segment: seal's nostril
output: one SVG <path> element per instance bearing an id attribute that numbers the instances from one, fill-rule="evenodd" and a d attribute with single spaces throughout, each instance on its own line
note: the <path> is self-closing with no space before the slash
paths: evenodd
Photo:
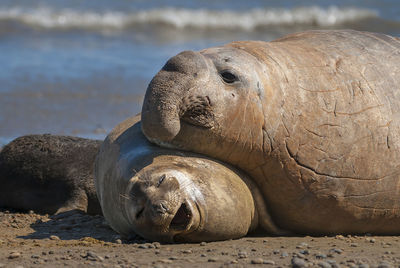
<path id="1" fill-rule="evenodd" d="M 160 214 L 164 214 L 168 212 L 168 210 L 167 206 L 163 203 L 161 201 L 161 203 L 154 205 L 153 206 L 154 211 L 155 211 Z"/>

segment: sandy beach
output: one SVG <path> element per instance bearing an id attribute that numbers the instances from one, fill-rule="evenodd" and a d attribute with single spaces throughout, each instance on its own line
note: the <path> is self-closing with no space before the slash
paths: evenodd
<path id="1" fill-rule="evenodd" d="M 345 236 L 339 235 L 332 237 L 265 237 L 245 237 L 241 239 L 209 243 L 183 244 L 161 244 L 157 242 L 152 243 L 140 238 L 128 241 L 124 240 L 107 225 L 102 216 L 91 216 L 81 213 L 71 212 L 55 216 L 39 215 L 32 212 L 24 214 L 0 210 L 0 267 L 159 267 L 315 267 L 398 267 L 400 263 L 400 238 L 395 236 Z"/>

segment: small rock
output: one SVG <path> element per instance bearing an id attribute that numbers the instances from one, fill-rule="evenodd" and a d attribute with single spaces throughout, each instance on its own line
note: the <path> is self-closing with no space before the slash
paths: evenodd
<path id="1" fill-rule="evenodd" d="M 207 257 L 207 255 L 205 254 L 201 254 L 200 257 Z"/>
<path id="2" fill-rule="evenodd" d="M 168 260 L 178 260 L 178 257 L 174 256 L 172 256 L 168 258 L 170 259 Z"/>
<path id="3" fill-rule="evenodd" d="M 120 239 L 116 239 L 115 242 L 117 244 L 122 244 L 122 240 Z"/>
<path id="4" fill-rule="evenodd" d="M 330 263 L 329 265 L 329 263 L 324 261 L 321 261 L 317 263 L 318 266 L 324 268 L 331 268 L 332 267 Z"/>
<path id="5" fill-rule="evenodd" d="M 366 241 L 371 243 L 375 243 L 377 241 L 373 238 L 368 237 L 367 236 Z"/>
<path id="6" fill-rule="evenodd" d="M 305 250 L 300 250 L 300 253 L 304 255 L 308 255 L 309 254 L 309 250 L 307 249 L 303 249 Z"/>
<path id="7" fill-rule="evenodd" d="M 273 249 L 273 254 L 277 255 L 278 254 L 280 253 L 280 250 L 276 249 L 274 251 Z"/>
<path id="8" fill-rule="evenodd" d="M 209 257 L 208 262 L 216 262 L 219 260 L 216 258 L 210 258 Z"/>
<path id="9" fill-rule="evenodd" d="M 31 258 L 38 259 L 41 257 L 38 255 L 32 255 Z"/>
<path id="10" fill-rule="evenodd" d="M 394 266 L 389 263 L 385 261 L 384 261 L 380 263 L 379 263 L 377 267 L 380 268 L 390 268 Z"/>
<path id="11" fill-rule="evenodd" d="M 353 247 L 358 247 L 358 244 L 356 243 L 351 243 L 350 246 Z"/>
<path id="12" fill-rule="evenodd" d="M 306 267 L 307 265 L 307 264 L 304 260 L 297 257 L 293 257 L 295 258 L 292 258 L 291 263 L 293 268 L 299 268 Z"/>
<path id="13" fill-rule="evenodd" d="M 21 253 L 17 252 L 12 252 L 10 253 L 8 258 L 11 259 L 19 258 L 21 255 Z"/>
<path id="14" fill-rule="evenodd" d="M 249 257 L 248 256 L 247 252 L 240 252 L 239 251 L 238 256 L 240 259 L 245 258 Z"/>
<path id="15" fill-rule="evenodd" d="M 255 258 L 257 259 L 252 259 L 251 262 L 251 264 L 263 264 L 263 259 L 261 258 Z"/>
<path id="16" fill-rule="evenodd" d="M 206 246 L 207 243 L 206 242 L 202 242 L 201 241 L 200 246 Z"/>
<path id="17" fill-rule="evenodd" d="M 265 260 L 264 259 L 263 264 L 271 265 L 275 265 L 275 262 L 272 260 Z"/>
<path id="18" fill-rule="evenodd" d="M 288 257 L 290 255 L 286 252 L 282 252 L 281 255 L 282 258 Z"/>
<path id="19" fill-rule="evenodd" d="M 299 258 L 304 259 L 307 257 L 303 254 L 299 253 L 295 253 L 295 255 Z"/>
<path id="20" fill-rule="evenodd" d="M 149 247 L 145 244 L 141 244 L 137 247 L 139 248 L 142 249 L 146 249 Z"/>
<path id="21" fill-rule="evenodd" d="M 333 248 L 329 250 L 334 253 L 340 254 L 344 253 L 342 252 L 344 251 L 338 248 Z"/>
<path id="22" fill-rule="evenodd" d="M 301 243 L 296 246 L 297 249 L 303 249 L 308 247 L 308 244 L 304 242 Z"/>
<path id="23" fill-rule="evenodd" d="M 318 259 L 326 259 L 327 257 L 327 255 L 322 253 L 318 253 L 314 256 Z"/>
<path id="24" fill-rule="evenodd" d="M 190 254 L 193 253 L 192 250 L 188 249 L 187 250 L 183 250 L 182 253 L 186 254 Z"/>
<path id="25" fill-rule="evenodd" d="M 344 240 L 345 239 L 343 235 L 336 235 L 335 238 L 339 240 Z"/>
<path id="26" fill-rule="evenodd" d="M 55 235 L 51 235 L 49 238 L 51 239 L 49 240 L 60 240 L 60 238 L 59 237 Z"/>
<path id="27" fill-rule="evenodd" d="M 162 246 L 161 245 L 159 242 L 154 242 L 152 243 L 155 248 L 158 249 Z"/>
<path id="28" fill-rule="evenodd" d="M 168 264 L 172 263 L 172 260 L 164 259 L 160 259 L 159 262 Z"/>

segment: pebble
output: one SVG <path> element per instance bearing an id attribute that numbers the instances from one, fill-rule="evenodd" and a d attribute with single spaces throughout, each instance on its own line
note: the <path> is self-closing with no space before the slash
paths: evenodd
<path id="1" fill-rule="evenodd" d="M 216 258 L 210 258 L 209 257 L 208 262 L 216 262 L 219 260 Z"/>
<path id="2" fill-rule="evenodd" d="M 304 260 L 297 257 L 293 257 L 295 258 L 292 258 L 291 263 L 293 268 L 299 268 L 306 267 L 307 265 L 307 264 Z"/>
<path id="3" fill-rule="evenodd" d="M 344 251 L 338 248 L 333 248 L 329 251 L 339 254 L 342 254 L 343 252 Z"/>
<path id="4" fill-rule="evenodd" d="M 307 257 L 303 254 L 299 253 L 295 253 L 295 255 L 299 258 L 304 259 Z"/>
<path id="5" fill-rule="evenodd" d="M 168 264 L 172 263 L 172 260 L 164 259 L 160 259 L 159 262 L 163 263 L 167 263 Z"/>
<path id="6" fill-rule="evenodd" d="M 318 253 L 314 256 L 318 259 L 326 259 L 327 257 L 327 255 L 326 254 Z"/>
<path id="7" fill-rule="evenodd" d="M 95 260 L 102 261 L 105 259 L 94 252 L 90 251 L 88 251 L 87 254 L 87 258 L 90 260 Z"/>
<path id="8" fill-rule="evenodd" d="M 351 243 L 350 246 L 353 247 L 358 247 L 358 244 L 356 243 Z"/>
<path id="9" fill-rule="evenodd" d="M 274 251 L 273 249 L 273 254 L 275 254 L 275 255 L 280 253 L 280 250 L 275 249 Z"/>
<path id="10" fill-rule="evenodd" d="M 238 256 L 240 259 L 245 258 L 249 257 L 248 256 L 247 252 L 240 252 L 239 251 Z"/>
<path id="11" fill-rule="evenodd" d="M 274 265 L 275 265 L 275 262 L 271 260 L 265 260 L 264 259 L 263 264 Z"/>
<path id="12" fill-rule="evenodd" d="M 261 258 L 255 258 L 257 259 L 252 259 L 251 262 L 251 264 L 263 264 L 263 259 Z"/>
<path id="13" fill-rule="evenodd" d="M 51 235 L 49 238 L 51 239 L 49 240 L 60 240 L 60 238 L 59 237 L 55 235 Z"/>
<path id="14" fill-rule="evenodd" d="M 157 249 L 159 249 L 161 246 L 162 245 L 158 242 L 153 242 L 152 245 Z"/>
<path id="15" fill-rule="evenodd" d="M 8 258 L 10 259 L 14 259 L 20 257 L 21 255 L 21 253 L 17 252 L 12 252 L 10 253 Z"/>
<path id="16" fill-rule="evenodd" d="M 200 246 L 206 246 L 207 243 L 206 242 L 202 242 L 201 241 Z"/>
<path id="17" fill-rule="evenodd" d="M 317 263 L 318 266 L 324 268 L 331 268 L 332 267 L 330 263 L 329 265 L 329 263 L 324 261 L 321 261 Z"/>
<path id="18" fill-rule="evenodd" d="M 303 249 L 305 250 L 300 250 L 300 253 L 304 255 L 308 255 L 309 254 L 309 250 L 307 249 Z"/>
<path id="19" fill-rule="evenodd" d="M 168 260 L 178 260 L 178 257 L 174 256 L 172 256 L 168 258 L 170 259 Z"/>
<path id="20" fill-rule="evenodd" d="M 389 263 L 384 261 L 385 262 L 378 263 L 380 264 L 376 267 L 381 268 L 389 268 L 394 267 Z"/>
<path id="21" fill-rule="evenodd" d="M 205 254 L 201 254 L 200 257 L 207 257 L 207 255 Z"/>
<path id="22" fill-rule="evenodd" d="M 288 257 L 290 255 L 286 252 L 282 252 L 281 255 L 282 258 Z"/>
<path id="23" fill-rule="evenodd" d="M 182 253 L 186 254 L 190 254 L 193 253 L 192 250 L 188 249 L 187 250 L 183 250 Z"/>
<path id="24" fill-rule="evenodd" d="M 122 240 L 121 239 L 117 239 L 116 238 L 115 243 L 120 244 L 122 244 Z"/>

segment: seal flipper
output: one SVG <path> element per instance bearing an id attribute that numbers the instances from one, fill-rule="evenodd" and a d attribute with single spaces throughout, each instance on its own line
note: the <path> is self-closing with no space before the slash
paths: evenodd
<path id="1" fill-rule="evenodd" d="M 78 190 L 74 192 L 73 192 L 70 199 L 67 200 L 55 213 L 55 215 L 63 213 L 70 211 L 74 211 L 78 210 L 86 213 L 88 209 L 88 198 L 86 192 L 82 190 Z"/>

